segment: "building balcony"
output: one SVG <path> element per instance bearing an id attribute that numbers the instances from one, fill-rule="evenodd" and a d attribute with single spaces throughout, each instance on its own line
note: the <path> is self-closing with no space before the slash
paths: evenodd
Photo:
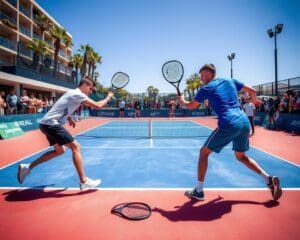
<path id="1" fill-rule="evenodd" d="M 76 88 L 76 80 L 71 68 L 63 65 L 59 62 L 55 62 L 50 56 L 43 56 L 38 54 L 31 49 L 27 47 L 22 43 L 19 43 L 17 55 L 13 57 L 15 60 L 13 65 L 0 65 L 0 71 L 35 80 L 39 81 L 69 88 Z M 15 44 L 15 45 L 17 49 L 17 44 Z M 1 42 L 2 37 L 0 41 Z"/>
<path id="2" fill-rule="evenodd" d="M 43 40 L 41 36 L 35 33 L 33 33 L 33 38 L 40 39 L 38 40 Z"/>
<path id="3" fill-rule="evenodd" d="M 4 0 L 14 7 L 17 8 L 17 0 Z"/>
<path id="4" fill-rule="evenodd" d="M 0 46 L 1 46 L 5 47 L 14 51 L 17 51 L 17 42 L 10 40 L 2 36 L 0 36 Z"/>
<path id="5" fill-rule="evenodd" d="M 31 13 L 30 9 L 29 9 L 26 7 L 22 5 L 20 5 L 19 8 L 20 12 L 21 12 L 26 16 L 31 19 Z"/>
<path id="6" fill-rule="evenodd" d="M 17 22 L 16 19 L 13 18 L 9 16 L 5 13 L 2 11 L 0 11 L 0 19 L 1 21 L 6 20 L 12 24 L 16 26 L 17 26 Z"/>
<path id="7" fill-rule="evenodd" d="M 25 35 L 31 38 L 31 33 L 30 29 L 29 29 L 24 26 L 20 24 L 19 27 L 19 31 Z"/>

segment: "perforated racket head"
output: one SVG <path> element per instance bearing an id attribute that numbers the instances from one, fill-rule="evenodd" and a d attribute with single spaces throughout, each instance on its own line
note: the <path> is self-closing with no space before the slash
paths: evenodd
<path id="1" fill-rule="evenodd" d="M 128 84 L 129 80 L 129 75 L 123 72 L 116 72 L 113 76 L 111 80 L 112 86 L 115 89 L 119 89 L 123 88 Z"/>
<path id="2" fill-rule="evenodd" d="M 119 204 L 115 206 L 111 209 L 111 213 L 125 218 L 131 220 L 142 220 L 147 218 L 151 216 L 152 210 L 149 205 L 145 204 L 147 203 L 137 202 L 132 202 L 128 203 L 125 203 Z"/>
<path id="3" fill-rule="evenodd" d="M 180 82 L 182 78 L 184 73 L 184 69 L 182 63 L 176 60 L 172 60 L 163 64 L 162 68 L 162 72 L 164 79 L 171 83 L 175 83 Z"/>

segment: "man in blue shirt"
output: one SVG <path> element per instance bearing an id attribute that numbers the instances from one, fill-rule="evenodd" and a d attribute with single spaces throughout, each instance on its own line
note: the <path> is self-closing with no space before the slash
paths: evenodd
<path id="1" fill-rule="evenodd" d="M 215 78 L 216 72 L 216 67 L 212 64 L 206 64 L 199 70 L 200 78 L 205 85 L 198 92 L 194 100 L 190 101 L 186 101 L 183 96 L 177 96 L 178 100 L 189 109 L 193 109 L 198 107 L 200 103 L 207 99 L 218 116 L 218 126 L 210 135 L 201 149 L 198 164 L 198 185 L 191 191 L 184 192 L 186 196 L 199 200 L 204 200 L 203 184 L 208 164 L 208 156 L 213 152 L 219 153 L 222 149 L 224 147 L 232 141 L 233 145 L 233 150 L 237 159 L 250 169 L 260 175 L 264 180 L 271 191 L 273 200 L 278 200 L 282 194 L 279 178 L 268 174 L 260 167 L 256 161 L 248 157 L 245 153 L 249 148 L 249 142 L 250 124 L 246 115 L 239 107 L 237 92 L 238 91 L 248 92 L 253 101 L 256 102 L 256 91 L 254 88 L 247 86 L 235 79 L 231 79 Z"/>
<path id="2" fill-rule="evenodd" d="M 6 99 L 6 103 L 8 111 L 8 114 L 17 114 L 17 110 L 18 98 L 16 94 L 16 91 L 14 87 L 12 87 L 9 94 L 7 95 Z"/>

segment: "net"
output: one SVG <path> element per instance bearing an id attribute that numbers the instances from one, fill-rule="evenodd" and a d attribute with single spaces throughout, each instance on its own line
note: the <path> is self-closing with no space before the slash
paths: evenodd
<path id="1" fill-rule="evenodd" d="M 147 121 L 143 121 L 121 122 L 111 122 L 90 130 L 79 135 L 78 137 L 105 138 L 169 138 L 190 138 L 205 137 L 210 136 L 211 130 L 207 128 L 192 122 L 180 121 L 171 121 L 173 122 L 165 121 L 154 121 L 151 120 Z"/>

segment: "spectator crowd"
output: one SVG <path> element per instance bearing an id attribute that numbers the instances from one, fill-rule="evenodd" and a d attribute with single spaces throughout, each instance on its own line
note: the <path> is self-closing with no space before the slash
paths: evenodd
<path id="1" fill-rule="evenodd" d="M 54 99 L 50 98 L 47 96 L 40 93 L 37 94 L 33 92 L 28 93 L 26 89 L 21 90 L 21 95 L 19 98 L 16 94 L 16 90 L 15 88 L 11 88 L 9 92 L 6 93 L 4 90 L 0 91 L 0 116 L 2 115 L 19 114 L 25 114 L 44 113 L 48 111 L 52 106 L 54 102 Z"/>

